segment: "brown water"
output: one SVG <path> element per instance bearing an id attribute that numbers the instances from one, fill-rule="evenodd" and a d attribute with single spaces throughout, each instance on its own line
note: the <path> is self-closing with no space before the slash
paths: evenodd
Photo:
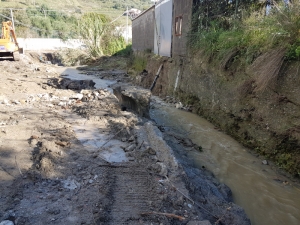
<path id="1" fill-rule="evenodd" d="M 263 165 L 262 160 L 249 153 L 248 150 L 228 135 L 216 130 L 213 125 L 204 119 L 193 114 L 167 106 L 157 98 L 155 98 L 154 109 L 151 109 L 150 115 L 158 124 L 175 128 L 183 131 L 195 143 L 203 147 L 203 152 L 195 151 L 188 153 L 190 157 L 194 160 L 199 167 L 204 166 L 209 170 L 215 174 L 219 181 L 229 186 L 232 190 L 235 203 L 236 203 L 244 208 L 253 225 L 300 225 L 300 189 L 298 188 L 285 178 L 279 175 L 268 165 Z"/>

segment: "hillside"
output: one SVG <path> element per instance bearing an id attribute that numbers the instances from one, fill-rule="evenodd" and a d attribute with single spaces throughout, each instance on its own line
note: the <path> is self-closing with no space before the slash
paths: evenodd
<path id="1" fill-rule="evenodd" d="M 93 0 L 89 1 L 77 0 L 65 0 L 61 1 L 57 0 L 50 1 L 42 0 L 21 0 L 17 2 L 10 0 L 2 0 L 0 5 L 0 22 L 10 19 L 11 15 L 10 9 L 12 9 L 15 21 L 16 29 L 19 37 L 48 37 L 65 39 L 78 37 L 78 24 L 77 20 L 85 13 L 94 12 L 104 14 L 112 20 L 116 20 L 115 25 L 126 25 L 126 17 L 121 15 L 128 8 L 136 8 L 142 10 L 147 9 L 151 4 L 151 0 L 123 0 L 119 1 L 113 0 Z"/>
<path id="2" fill-rule="evenodd" d="M 82 10 L 82 12 L 91 11 L 110 11 L 112 12 L 125 11 L 127 6 L 130 8 L 137 8 L 141 10 L 145 9 L 151 5 L 151 0 L 91 0 L 87 1 L 81 0 L 54 0 L 50 1 L 42 0 L 21 0 L 17 2 L 12 0 L 1 0 L 1 8 L 18 8 L 39 7 L 45 5 L 52 9 L 74 11 Z"/>

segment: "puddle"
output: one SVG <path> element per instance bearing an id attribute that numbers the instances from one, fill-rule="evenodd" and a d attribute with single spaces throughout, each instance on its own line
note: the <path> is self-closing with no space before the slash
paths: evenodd
<path id="1" fill-rule="evenodd" d="M 78 116 L 78 117 L 75 121 L 73 115 L 72 118 L 69 122 L 73 124 L 73 129 L 75 133 L 78 140 L 79 140 L 86 150 L 92 153 L 99 153 L 100 157 L 105 159 L 109 162 L 113 163 L 122 162 L 127 162 L 128 160 L 123 149 L 123 148 L 127 147 L 125 143 L 117 140 L 111 139 L 113 135 L 112 134 L 102 133 L 100 132 L 98 123 L 96 124 L 91 121 L 89 121 Z"/>
<path id="2" fill-rule="evenodd" d="M 96 89 L 101 89 L 99 88 L 110 90 L 108 91 L 112 92 L 112 90 L 109 86 L 117 82 L 115 81 L 100 79 L 100 78 L 96 76 L 90 75 L 81 74 L 77 69 L 73 68 L 69 68 L 65 69 L 65 67 L 63 71 L 59 71 L 65 76 L 62 77 L 68 78 L 74 80 L 92 80 L 96 83 L 95 86 Z"/>

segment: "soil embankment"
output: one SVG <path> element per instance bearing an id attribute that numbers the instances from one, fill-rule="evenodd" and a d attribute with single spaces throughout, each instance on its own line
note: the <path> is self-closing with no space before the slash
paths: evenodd
<path id="1" fill-rule="evenodd" d="M 153 92 L 160 96 L 176 96 L 184 108 L 204 117 L 225 132 L 233 137 L 245 146 L 274 161 L 278 168 L 283 169 L 293 175 L 299 177 L 300 173 L 300 135 L 299 131 L 300 119 L 300 103 L 298 97 L 300 93 L 299 62 L 287 62 L 283 61 L 282 49 L 277 49 L 259 56 L 249 67 L 242 66 L 241 60 L 234 60 L 233 55 L 218 63 L 212 60 L 208 61 L 201 53 L 192 57 L 170 59 L 153 57 L 148 55 L 138 54 L 138 57 L 148 61 L 145 71 L 136 77 L 136 82 L 145 87 L 150 87 L 161 64 L 164 66 Z"/>
<path id="2" fill-rule="evenodd" d="M 243 210 L 232 202 L 231 192 L 228 187 L 217 182 L 208 171 L 197 169 L 182 163 L 174 157 L 173 150 L 166 143 L 159 129 L 149 120 L 140 116 L 145 108 L 137 105 L 142 100 L 144 105 L 150 96 L 144 91 L 123 90 L 123 87 L 119 88 L 119 97 L 124 95 L 126 106 L 122 105 L 110 89 L 93 87 L 98 83 L 90 79 L 74 81 L 68 78 L 67 69 L 64 74 L 57 73 L 61 68 L 54 65 L 42 63 L 25 55 L 20 62 L 0 61 L 2 85 L 0 89 L 0 222 L 8 224 L 131 224 L 226 224 L 235 225 L 250 224 Z M 129 77 L 123 72 L 93 70 L 83 73 L 117 81 L 126 81 Z M 179 149 L 195 149 L 198 147 L 187 139 L 181 142 L 171 137 L 169 142 Z M 138 115 L 129 109 L 132 104 L 136 106 Z"/>

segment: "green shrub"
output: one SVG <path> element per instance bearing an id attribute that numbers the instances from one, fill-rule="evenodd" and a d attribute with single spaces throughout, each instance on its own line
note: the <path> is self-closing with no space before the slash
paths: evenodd
<path id="1" fill-rule="evenodd" d="M 299 60 L 300 50 L 300 21 L 299 17 L 300 13 L 300 3 L 296 1 L 288 7 L 281 5 L 276 5 L 268 16 L 265 16 L 265 11 L 253 6 L 249 11 L 244 13 L 245 16 L 240 19 L 233 19 L 231 14 L 227 17 L 218 18 L 214 18 L 207 22 L 206 21 L 207 26 L 199 26 L 198 22 L 197 27 L 193 27 L 194 32 L 191 33 L 189 37 L 189 46 L 192 51 L 196 51 L 201 50 L 210 56 L 215 56 L 221 60 L 228 51 L 236 49 L 244 54 L 247 63 L 253 62 L 253 59 L 261 53 L 277 47 L 285 47 L 289 50 L 287 54 L 287 58 L 297 60 Z M 250 11 L 254 8 L 255 8 L 255 11 Z"/>
<path id="2" fill-rule="evenodd" d="M 147 64 L 147 59 L 145 57 L 139 56 L 135 56 L 133 60 L 132 66 L 132 70 L 133 69 L 138 72 L 141 72 L 146 68 Z"/>

